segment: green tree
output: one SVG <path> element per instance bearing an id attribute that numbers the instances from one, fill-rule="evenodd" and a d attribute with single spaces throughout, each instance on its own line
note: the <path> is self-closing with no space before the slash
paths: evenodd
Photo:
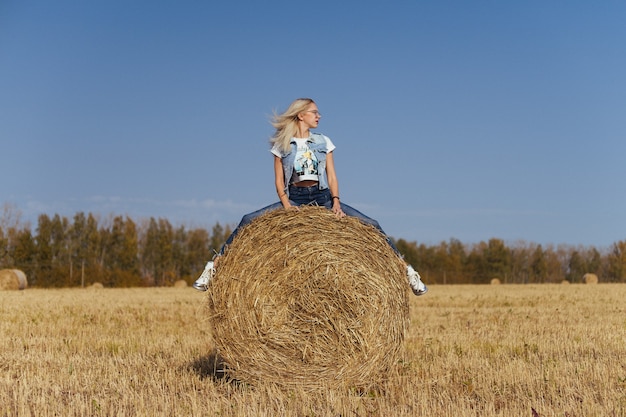
<path id="1" fill-rule="evenodd" d="M 52 217 L 51 226 L 51 239 L 50 243 L 52 252 L 52 281 L 54 286 L 60 287 L 69 286 L 72 284 L 69 279 L 70 275 L 70 260 L 69 229 L 69 223 L 68 219 L 57 214 Z"/>
<path id="2" fill-rule="evenodd" d="M 490 282 L 492 278 L 498 278 L 506 282 L 508 278 L 510 270 L 510 254 L 503 241 L 499 239 L 491 238 L 487 245 L 483 250 L 484 264 L 486 269 L 484 278 L 486 282 Z"/>
<path id="3" fill-rule="evenodd" d="M 597 273 L 602 270 L 603 259 L 601 253 L 594 247 L 592 247 L 586 251 L 585 259 L 587 268 L 585 272 Z"/>
<path id="4" fill-rule="evenodd" d="M 24 228 L 19 230 L 16 237 L 16 241 L 12 257 L 14 260 L 15 267 L 24 271 L 27 276 L 29 281 L 29 285 L 32 285 L 31 278 L 35 270 L 36 256 L 37 250 L 35 240 L 29 228 Z"/>
<path id="5" fill-rule="evenodd" d="M 0 268 L 12 268 L 16 266 L 16 263 L 13 255 L 15 248 L 17 236 L 19 231 L 21 212 L 12 204 L 8 203 L 4 203 L 2 207 L 2 213 L 0 216 Z"/>
<path id="6" fill-rule="evenodd" d="M 5 260 L 5 254 L 8 253 L 8 248 L 7 239 L 5 238 L 5 234 L 2 226 L 0 226 L 0 268 L 3 268 L 7 266 L 7 262 Z"/>
<path id="7" fill-rule="evenodd" d="M 544 251 L 547 269 L 546 274 L 546 280 L 543 282 L 554 283 L 559 283 L 564 280 L 567 269 L 567 261 L 569 257 L 568 255 L 561 246 L 555 249 L 554 247 L 550 245 Z"/>
<path id="8" fill-rule="evenodd" d="M 184 226 L 180 226 L 173 231 L 172 255 L 172 261 L 173 275 L 172 280 L 177 280 L 189 275 L 190 273 L 186 255 L 187 251 L 187 236 L 188 232 Z"/>
<path id="9" fill-rule="evenodd" d="M 213 226 L 212 231 L 210 238 L 210 246 L 209 248 L 212 253 L 218 253 L 223 245 L 227 238 L 223 227 L 222 227 L 219 222 Z"/>
<path id="10" fill-rule="evenodd" d="M 82 237 L 81 244 L 83 245 L 84 261 L 81 261 L 81 285 L 86 285 L 89 283 L 102 282 L 103 264 L 102 251 L 102 239 L 99 228 L 97 219 L 90 213 L 87 218 L 85 229 Z"/>
<path id="11" fill-rule="evenodd" d="M 548 268 L 544 252 L 541 245 L 538 245 L 535 249 L 532 255 L 530 267 L 531 271 L 531 281 L 537 283 L 543 283 L 546 281 Z"/>
<path id="12" fill-rule="evenodd" d="M 184 257 L 184 250 L 179 242 L 174 239 L 185 239 L 184 234 L 184 229 L 179 231 L 177 236 L 170 223 L 165 219 L 157 219 L 151 217 L 142 235 L 140 257 L 145 277 L 147 281 L 152 285 L 161 286 L 170 284 L 176 280 L 179 274 L 177 270 L 180 266 Z"/>
<path id="13" fill-rule="evenodd" d="M 467 258 L 465 247 L 459 239 L 450 239 L 446 247 L 447 251 L 447 261 L 446 268 L 447 274 L 443 282 L 445 284 L 447 280 L 449 283 L 467 283 L 467 275 L 464 271 Z"/>
<path id="14" fill-rule="evenodd" d="M 160 262 L 159 235 L 159 230 L 157 222 L 152 216 L 144 228 L 140 245 L 141 246 L 140 257 L 143 276 L 151 285 L 155 285 L 157 277 L 160 272 L 159 268 Z"/>
<path id="15" fill-rule="evenodd" d="M 580 281 L 587 270 L 587 268 L 585 260 L 577 250 L 573 250 L 570 255 L 566 277 L 569 282 L 576 283 L 580 282 Z"/>
<path id="16" fill-rule="evenodd" d="M 420 271 L 420 267 L 417 262 L 418 262 L 418 258 L 417 247 L 416 242 L 409 242 L 403 239 L 398 239 L 393 241 L 398 250 L 402 255 L 404 259 L 407 263 L 412 265 Z"/>
<path id="17" fill-rule="evenodd" d="M 607 258 L 608 267 L 607 269 L 606 280 L 610 282 L 626 282 L 626 241 L 619 241 L 613 244 L 610 252 Z"/>
<path id="18" fill-rule="evenodd" d="M 172 226 L 168 220 L 160 218 L 158 222 L 159 258 L 160 263 L 159 268 L 160 275 L 158 275 L 156 284 L 160 286 L 171 285 L 176 279 L 176 274 L 174 266 L 174 232 Z"/>
<path id="19" fill-rule="evenodd" d="M 128 217 L 117 216 L 113 219 L 113 223 L 106 239 L 107 251 L 106 249 L 105 263 L 108 274 L 104 284 L 108 286 L 119 286 L 124 287 L 141 285 L 141 278 L 139 272 L 138 249 L 138 242 L 137 229 L 135 223 Z"/>
<path id="20" fill-rule="evenodd" d="M 75 285 L 79 284 L 84 287 L 84 281 L 82 271 L 84 271 L 84 265 L 86 254 L 85 236 L 86 230 L 86 217 L 83 212 L 79 212 L 74 215 L 72 224 L 69 231 L 69 243 L 70 255 L 69 259 L 70 279 L 71 285 Z M 81 273 L 79 274 L 75 274 L 76 267 L 80 267 Z"/>
<path id="21" fill-rule="evenodd" d="M 35 268 L 31 276 L 31 281 L 33 285 L 38 285 L 44 287 L 52 285 L 52 259 L 53 257 L 51 243 L 52 237 L 52 223 L 49 217 L 45 214 L 41 214 L 38 219 L 37 233 L 35 239 L 36 247 Z"/>
<path id="22" fill-rule="evenodd" d="M 465 282 L 466 278 L 464 271 L 464 265 L 467 257 L 463 244 L 459 241 L 451 238 L 449 242 L 442 241 L 437 247 L 431 249 L 434 263 L 431 267 L 435 269 L 435 275 L 427 277 L 439 283 L 448 284 L 461 283 Z"/>
<path id="23" fill-rule="evenodd" d="M 101 272 L 98 261 L 99 257 L 100 237 L 97 221 L 91 212 L 87 217 L 83 212 L 75 213 L 72 225 L 70 229 L 70 247 L 71 251 L 70 264 L 70 277 L 71 285 L 79 285 L 82 287 L 90 283 L 101 281 L 100 271 Z"/>
<path id="24" fill-rule="evenodd" d="M 524 243 L 520 242 L 516 247 L 511 248 L 510 252 L 511 256 L 511 279 L 507 282 L 514 283 L 529 283 L 531 273 L 530 270 L 531 249 Z"/>
<path id="25" fill-rule="evenodd" d="M 471 283 L 484 283 L 490 281 L 488 267 L 484 254 L 487 250 L 487 243 L 482 241 L 472 247 L 467 257 L 465 265 L 465 269 Z"/>
<path id="26" fill-rule="evenodd" d="M 424 244 L 417 245 L 414 241 L 412 244 L 413 249 L 409 251 L 410 257 L 405 259 L 406 262 L 414 267 L 420 274 L 425 281 L 431 283 L 438 283 L 442 281 L 442 272 L 443 268 L 439 265 L 436 255 L 436 247 L 431 247 Z"/>
<path id="27" fill-rule="evenodd" d="M 188 278 L 195 280 L 195 277 L 202 272 L 207 261 L 212 259 L 213 255 L 210 250 L 209 237 L 208 231 L 205 229 L 192 229 L 187 234 L 186 249 L 187 247 L 185 263 L 188 269 L 181 272 L 181 276 L 186 276 L 187 270 L 191 276 Z"/>

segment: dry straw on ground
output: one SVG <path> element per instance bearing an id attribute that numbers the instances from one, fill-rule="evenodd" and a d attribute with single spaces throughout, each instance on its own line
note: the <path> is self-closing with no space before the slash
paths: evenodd
<path id="1" fill-rule="evenodd" d="M 331 211 L 321 207 L 303 207 L 296 211 L 279 210 L 264 214 L 242 230 L 219 262 L 216 275 L 209 286 L 208 301 L 213 338 L 220 354 L 228 366 L 230 376 L 248 383 L 274 383 L 281 386 L 298 386 L 306 389 L 324 386 L 367 386 L 381 381 L 397 359 L 408 323 L 408 285 L 405 274 L 405 265 L 389 246 L 380 232 L 354 218 L 337 219 Z"/>
<path id="2" fill-rule="evenodd" d="M 21 290 L 26 289 L 27 285 L 27 279 L 25 274 L 23 271 L 16 269 L 4 269 L 0 271 L 0 290 Z"/>
<path id="3" fill-rule="evenodd" d="M 0 416 L 69 416 L 145 416 L 233 417 L 270 416 L 293 417 L 382 416 L 405 417 L 532 417 L 531 407 L 542 417 L 626 417 L 626 386 L 624 362 L 626 355 L 625 316 L 626 284 L 607 283 L 593 286 L 537 284 L 479 285 L 430 285 L 430 292 L 424 297 L 409 296 L 411 324 L 406 333 L 397 374 L 368 393 L 340 390 L 302 392 L 298 389 L 280 389 L 273 384 L 245 385 L 230 382 L 215 371 L 221 365 L 206 351 L 213 348 L 206 327 L 206 293 L 163 287 L 139 288 L 111 288 L 101 291 L 86 291 L 75 288 L 0 291 Z"/>

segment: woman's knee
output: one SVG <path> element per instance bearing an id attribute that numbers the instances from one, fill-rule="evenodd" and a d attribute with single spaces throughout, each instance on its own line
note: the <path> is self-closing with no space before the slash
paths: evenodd
<path id="1" fill-rule="evenodd" d="M 250 213 L 243 216 L 241 221 L 240 223 L 241 225 L 245 225 L 248 224 L 258 216 L 256 213 Z"/>

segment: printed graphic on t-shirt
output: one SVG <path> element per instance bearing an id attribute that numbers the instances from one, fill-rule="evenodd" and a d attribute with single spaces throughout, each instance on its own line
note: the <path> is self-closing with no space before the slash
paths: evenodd
<path id="1" fill-rule="evenodd" d="M 318 161 L 314 153 L 309 148 L 306 142 L 298 145 L 294 165 L 295 176 L 297 177 L 297 181 L 311 180 L 318 181 Z"/>

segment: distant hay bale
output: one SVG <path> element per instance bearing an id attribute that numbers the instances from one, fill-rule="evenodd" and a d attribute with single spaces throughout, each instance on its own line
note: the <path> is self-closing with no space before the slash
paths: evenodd
<path id="1" fill-rule="evenodd" d="M 28 283 L 26 275 L 23 271 L 17 269 L 13 269 L 13 272 L 17 275 L 19 282 L 19 289 L 22 290 L 26 289 L 28 285 Z"/>
<path id="2" fill-rule="evenodd" d="M 501 283 L 500 279 L 496 278 L 492 278 L 494 279 L 491 279 L 490 284 L 493 285 L 500 285 Z"/>
<path id="3" fill-rule="evenodd" d="M 583 277 L 583 283 L 588 284 L 598 284 L 598 278 L 596 274 L 590 273 L 585 273 Z"/>
<path id="4" fill-rule="evenodd" d="M 27 288 L 27 279 L 25 274 L 23 271 L 16 269 L 4 269 L 0 271 L 0 290 L 23 290 Z"/>
<path id="5" fill-rule="evenodd" d="M 104 285 L 103 284 L 99 282 L 95 282 L 88 288 L 95 289 L 103 289 L 104 287 Z"/>
<path id="6" fill-rule="evenodd" d="M 4 269 L 0 271 L 0 290 L 19 290 L 19 279 L 15 273 L 10 269 Z"/>
<path id="7" fill-rule="evenodd" d="M 568 285 L 571 283 L 567 280 L 562 280 L 561 283 L 563 285 Z"/>
<path id="8" fill-rule="evenodd" d="M 331 211 L 320 207 L 301 207 L 300 210 L 277 210 L 262 215 L 242 230 L 219 261 L 208 291 L 208 305 L 213 338 L 232 378 L 250 383 L 273 383 L 280 386 L 298 386 L 302 388 L 364 386 L 379 382 L 396 362 L 408 323 L 408 286 L 405 264 L 388 245 L 383 235 L 373 228 L 352 217 L 337 219 Z"/>
<path id="9" fill-rule="evenodd" d="M 174 283 L 174 287 L 177 288 L 186 288 L 188 285 L 186 281 L 184 280 L 178 280 Z"/>

